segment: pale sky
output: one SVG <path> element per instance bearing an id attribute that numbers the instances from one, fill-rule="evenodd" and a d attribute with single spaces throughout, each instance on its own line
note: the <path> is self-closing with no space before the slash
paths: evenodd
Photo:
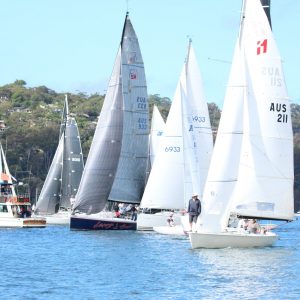
<path id="1" fill-rule="evenodd" d="M 0 85 L 13 82 L 17 79 L 24 79 L 29 87 L 44 85 L 58 92 L 67 92 L 104 93 L 112 70 L 120 40 L 127 7 L 127 0 L 0 0 L 0 35 L 1 39 L 0 56 Z M 174 93 L 187 50 L 188 36 L 192 38 L 204 84 L 204 88 L 207 100 L 222 106 L 234 46 L 238 33 L 242 0 L 129 0 L 128 3 L 131 20 L 138 37 L 146 71 L 148 93 L 172 98 Z M 271 13 L 273 30 L 283 60 L 286 80 L 291 101 L 300 104 L 300 79 L 298 74 L 300 67 L 300 40 L 299 36 L 300 24 L 300 0 L 271 0 Z"/>

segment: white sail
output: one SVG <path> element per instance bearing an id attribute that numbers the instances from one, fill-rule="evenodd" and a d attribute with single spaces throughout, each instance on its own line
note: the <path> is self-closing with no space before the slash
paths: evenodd
<path id="1" fill-rule="evenodd" d="M 243 31 L 243 39 L 242 48 L 245 58 L 245 74 L 248 85 L 245 97 L 244 128 L 243 142 L 239 172 L 238 181 L 232 201 L 232 210 L 240 215 L 262 218 L 293 220 L 294 207 L 293 192 L 293 137 L 290 112 L 290 108 L 280 55 L 268 21 L 259 1 L 246 1 L 246 13 Z"/>
<path id="2" fill-rule="evenodd" d="M 166 125 L 165 133 L 161 140 L 158 154 L 150 174 L 141 205 L 141 207 L 167 209 L 184 209 L 192 193 L 197 193 L 202 196 L 203 186 L 206 178 L 213 145 L 211 128 L 208 111 L 207 104 L 203 95 L 201 78 L 194 52 L 190 42 L 188 51 L 188 55 L 181 74 L 172 103 Z"/>
<path id="3" fill-rule="evenodd" d="M 150 145 L 149 143 L 150 151 L 149 149 L 150 155 L 150 159 L 151 165 L 153 165 L 155 158 L 157 154 L 156 154 L 159 148 L 159 144 L 165 130 L 166 125 L 156 105 L 154 105 L 153 110 L 151 123 L 150 138 Z"/>
<path id="4" fill-rule="evenodd" d="M 184 169 L 189 169 L 192 183 L 192 190 L 189 198 L 193 192 L 202 197 L 204 186 L 206 180 L 210 162 L 213 148 L 213 139 L 207 103 L 203 90 L 202 78 L 201 77 L 194 50 L 190 40 L 188 54 L 185 66 L 186 76 L 186 81 L 185 94 L 186 100 L 182 101 L 183 113 L 183 131 L 185 163 L 189 166 Z"/>
<path id="5" fill-rule="evenodd" d="M 165 132 L 161 139 L 159 146 L 159 149 L 146 186 L 141 203 L 141 208 L 173 209 L 184 209 L 183 192 L 183 176 L 184 172 L 183 161 L 182 119 L 181 106 L 181 92 L 180 83 L 185 75 L 185 71 L 183 70 L 178 84 L 176 90 L 169 113 L 166 124 Z"/>
<path id="6" fill-rule="evenodd" d="M 237 180 L 241 145 L 243 129 L 243 105 L 244 83 L 241 77 L 241 61 L 239 45 L 239 41 L 237 41 L 235 48 L 230 74 L 225 96 L 222 114 L 215 143 L 210 166 L 207 179 L 205 186 L 203 200 L 203 212 L 202 214 L 203 230 L 212 231 L 220 231 L 221 221 L 221 217 L 226 209 Z"/>

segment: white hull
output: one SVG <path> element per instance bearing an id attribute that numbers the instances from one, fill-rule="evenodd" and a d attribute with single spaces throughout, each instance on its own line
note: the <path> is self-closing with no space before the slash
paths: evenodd
<path id="1" fill-rule="evenodd" d="M 35 217 L 27 218 L 3 217 L 4 218 L 0 218 L 0 228 L 42 228 L 46 227 L 46 219 L 44 218 L 37 218 Z"/>
<path id="2" fill-rule="evenodd" d="M 277 241 L 278 237 L 275 233 L 268 232 L 265 234 L 253 234 L 233 232 L 219 233 L 220 234 L 214 233 L 206 233 L 190 232 L 189 236 L 192 248 L 192 249 L 205 248 L 243 248 L 262 247 L 266 247 L 271 246 Z"/>
<path id="3" fill-rule="evenodd" d="M 49 215 L 46 216 L 45 215 L 47 224 L 54 225 L 69 225 L 70 223 L 70 213 L 68 212 L 58 212 L 57 214 Z"/>
<path id="4" fill-rule="evenodd" d="M 153 214 L 148 214 L 142 213 L 138 214 L 137 221 L 137 230 L 142 231 L 153 231 L 153 227 L 162 226 L 167 226 L 168 224 L 167 220 L 170 216 L 170 212 L 166 211 L 162 212 L 161 212 Z M 181 224 L 180 217 L 182 216 L 178 213 L 174 213 L 173 217 L 174 223 L 175 226 Z"/>
<path id="5" fill-rule="evenodd" d="M 161 226 L 153 227 L 153 230 L 158 233 L 160 234 L 169 235 L 178 235 L 183 236 L 188 234 L 185 232 L 184 231 L 182 225 L 177 225 L 175 226 Z"/>

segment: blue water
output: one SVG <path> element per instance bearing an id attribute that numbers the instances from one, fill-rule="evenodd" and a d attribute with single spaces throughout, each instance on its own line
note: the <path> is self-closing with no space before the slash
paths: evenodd
<path id="1" fill-rule="evenodd" d="M 68 227 L 60 226 L 50 226 L 44 229 L 0 229 L 0 299 L 163 299 L 300 299 L 300 220 L 280 227 L 275 231 L 282 237 L 273 247 L 256 249 L 191 250 L 188 239 L 160 235 L 153 233 L 127 232 L 112 232 L 70 231 Z"/>

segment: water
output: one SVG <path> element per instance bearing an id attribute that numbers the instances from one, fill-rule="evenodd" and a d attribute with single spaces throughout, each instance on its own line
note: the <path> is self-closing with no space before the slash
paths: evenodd
<path id="1" fill-rule="evenodd" d="M 127 232 L 112 232 L 70 231 L 68 227 L 60 226 L 50 226 L 44 229 L 0 229 L 0 255 L 1 261 L 0 278 L 0 299 L 168 299 L 300 299 L 300 293 L 300 222 L 296 221 L 280 227 L 276 231 L 281 238 L 274 247 L 254 249 L 191 250 L 188 239 L 161 235 L 153 233 Z"/>

